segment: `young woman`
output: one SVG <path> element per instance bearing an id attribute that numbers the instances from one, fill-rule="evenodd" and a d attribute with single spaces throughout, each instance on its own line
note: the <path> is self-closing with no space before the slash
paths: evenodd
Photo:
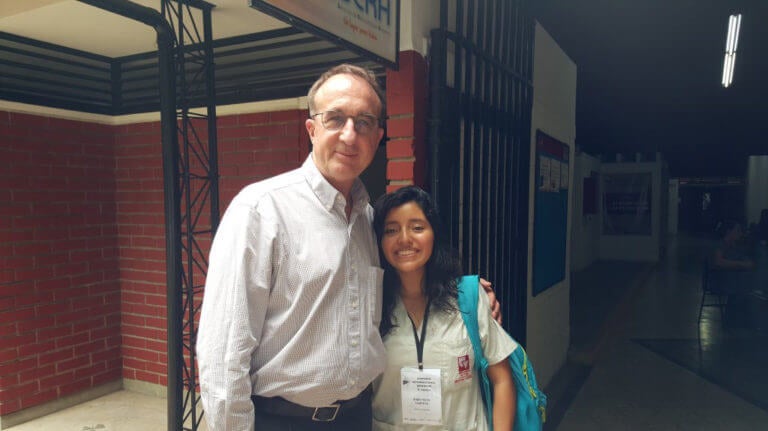
<path id="1" fill-rule="evenodd" d="M 378 237 L 384 271 L 383 315 L 380 328 L 387 351 L 387 369 L 374 383 L 374 398 L 373 402 L 374 430 L 489 430 L 474 368 L 472 346 L 457 306 L 457 279 L 462 275 L 458 254 L 441 238 L 437 210 L 429 194 L 413 186 L 400 189 L 379 199 L 375 206 L 374 229 Z M 478 315 L 483 351 L 489 363 L 488 374 L 493 386 L 493 427 L 495 431 L 507 431 L 513 428 L 516 397 L 513 379 L 507 358 L 518 346 L 491 317 L 487 295 L 479 293 Z"/>

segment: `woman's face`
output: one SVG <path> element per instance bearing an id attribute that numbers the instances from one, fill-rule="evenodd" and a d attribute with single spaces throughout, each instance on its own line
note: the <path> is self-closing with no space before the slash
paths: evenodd
<path id="1" fill-rule="evenodd" d="M 413 273 L 423 273 L 433 250 L 434 238 L 434 232 L 422 209 L 416 202 L 411 201 L 390 210 L 385 219 L 381 243 L 381 247 L 386 260 L 390 263 L 401 276 Z"/>

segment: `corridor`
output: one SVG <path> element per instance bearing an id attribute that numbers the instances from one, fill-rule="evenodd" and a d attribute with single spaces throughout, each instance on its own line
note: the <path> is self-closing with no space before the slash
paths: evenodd
<path id="1" fill-rule="evenodd" d="M 604 323 L 602 344 L 592 357 L 593 363 L 561 418 L 554 418 L 558 423 L 548 424 L 547 428 L 562 431 L 601 430 L 672 430 L 687 431 L 726 430 L 731 431 L 768 429 L 768 335 L 747 326 L 742 315 L 730 316 L 725 327 L 716 308 L 705 308 L 701 323 L 697 324 L 701 292 L 700 284 L 703 258 L 714 246 L 713 240 L 681 236 L 670 240 L 666 259 L 653 268 L 636 291 L 630 293 L 626 305 Z M 610 279 L 603 279 L 603 289 L 615 288 Z"/>

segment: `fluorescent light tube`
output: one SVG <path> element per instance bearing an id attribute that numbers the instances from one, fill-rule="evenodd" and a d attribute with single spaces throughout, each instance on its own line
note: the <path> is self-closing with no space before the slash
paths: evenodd
<path id="1" fill-rule="evenodd" d="M 732 82 L 735 64 L 736 52 L 737 47 L 741 21 L 741 14 L 734 14 L 729 17 L 726 45 L 726 49 L 723 68 L 722 85 L 727 88 Z"/>

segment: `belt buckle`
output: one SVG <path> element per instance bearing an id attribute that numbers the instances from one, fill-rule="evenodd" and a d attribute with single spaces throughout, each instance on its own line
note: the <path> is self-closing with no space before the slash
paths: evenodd
<path id="1" fill-rule="evenodd" d="M 340 408 L 340 404 L 331 404 L 333 405 L 320 407 L 315 408 L 312 418 L 313 421 L 325 422 L 329 422 L 334 421 Z"/>

